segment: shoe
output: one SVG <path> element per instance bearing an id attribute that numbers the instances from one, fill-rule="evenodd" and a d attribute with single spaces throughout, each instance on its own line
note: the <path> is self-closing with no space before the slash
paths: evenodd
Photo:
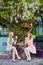
<path id="1" fill-rule="evenodd" d="M 16 62 L 16 60 L 14 59 L 11 61 Z"/>
<path id="2" fill-rule="evenodd" d="M 30 63 L 31 59 L 32 58 L 28 59 L 27 58 L 27 63 L 29 61 Z"/>
<path id="3" fill-rule="evenodd" d="M 20 60 L 21 60 L 21 57 L 17 58 Z"/>

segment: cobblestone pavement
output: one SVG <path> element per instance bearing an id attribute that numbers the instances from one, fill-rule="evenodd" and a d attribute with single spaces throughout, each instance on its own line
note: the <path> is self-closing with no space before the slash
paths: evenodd
<path id="1" fill-rule="evenodd" d="M 7 60 L 9 59 L 0 59 L 0 65 L 43 65 L 43 58 L 38 59 L 40 58 L 35 58 L 33 59 L 29 62 L 26 62 L 26 60 L 16 60 L 16 62 L 12 62 L 12 60 L 11 59 Z"/>

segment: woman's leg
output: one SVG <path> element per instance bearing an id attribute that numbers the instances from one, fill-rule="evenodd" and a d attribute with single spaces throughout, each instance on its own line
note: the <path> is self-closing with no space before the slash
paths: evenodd
<path id="1" fill-rule="evenodd" d="M 27 61 L 30 60 L 31 60 L 30 52 L 28 48 L 28 47 L 24 49 L 25 55 L 26 53 Z"/>
<path id="2" fill-rule="evenodd" d="M 15 61 L 15 52 L 13 48 L 12 52 L 13 50 L 13 61 Z"/>
<path id="3" fill-rule="evenodd" d="M 27 49 L 25 47 L 24 51 L 27 58 L 28 58 Z"/>
<path id="4" fill-rule="evenodd" d="M 16 47 L 13 47 L 14 52 L 13 53 L 14 56 L 16 53 L 17 58 L 20 59 L 21 59 L 18 54 L 17 49 L 16 51 Z"/>
<path id="5" fill-rule="evenodd" d="M 26 60 L 31 60 L 30 51 L 28 47 L 27 48 L 28 59 Z"/>

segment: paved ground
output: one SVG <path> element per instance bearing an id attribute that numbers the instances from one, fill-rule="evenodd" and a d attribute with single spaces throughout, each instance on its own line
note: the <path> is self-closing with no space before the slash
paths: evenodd
<path id="1" fill-rule="evenodd" d="M 38 59 L 40 58 L 36 58 L 32 59 L 30 62 L 26 62 L 26 60 L 17 60 L 16 62 L 12 62 L 12 60 L 10 58 L 9 60 L 5 59 L 0 59 L 0 65 L 43 65 L 43 59 L 42 58 Z"/>

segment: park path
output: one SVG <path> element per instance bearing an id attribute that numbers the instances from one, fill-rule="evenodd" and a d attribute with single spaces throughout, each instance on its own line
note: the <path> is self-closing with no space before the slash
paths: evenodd
<path id="1" fill-rule="evenodd" d="M 38 59 L 40 58 L 35 58 L 33 59 L 29 62 L 26 62 L 26 60 L 17 60 L 16 62 L 12 62 L 12 60 L 10 58 L 9 60 L 5 59 L 0 59 L 0 65 L 43 65 L 43 58 Z"/>

